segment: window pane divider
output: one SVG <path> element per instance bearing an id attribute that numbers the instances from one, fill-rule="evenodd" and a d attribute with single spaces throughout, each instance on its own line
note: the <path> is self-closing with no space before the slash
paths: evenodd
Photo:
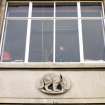
<path id="1" fill-rule="evenodd" d="M 104 18 L 102 17 L 82 17 L 78 19 L 85 20 L 99 20 Z"/>
<path id="2" fill-rule="evenodd" d="M 7 19 L 8 20 L 27 20 L 29 18 L 25 17 L 6 17 L 5 20 Z"/>
<path id="3" fill-rule="evenodd" d="M 54 2 L 54 19 L 53 23 L 54 21 L 53 28 L 54 32 L 53 33 L 53 63 L 55 63 L 55 59 L 56 55 L 55 56 L 56 46 L 56 2 Z"/>
<path id="4" fill-rule="evenodd" d="M 79 18 L 77 17 L 56 17 L 56 20 L 66 20 L 64 19 L 69 20 L 74 20 Z"/>
<path id="5" fill-rule="evenodd" d="M 80 62 L 84 62 L 84 58 L 83 47 L 83 41 L 82 30 L 82 26 L 81 15 L 81 11 L 80 2 L 77 2 L 78 16 L 78 26 L 79 38 L 79 42 L 80 56 Z"/>
<path id="6" fill-rule="evenodd" d="M 28 63 L 29 53 L 30 40 L 31 32 L 31 22 L 32 8 L 32 2 L 29 2 L 29 9 L 28 16 L 29 20 L 28 18 L 27 29 L 26 43 L 25 54 L 25 63 Z"/>
<path id="7" fill-rule="evenodd" d="M 53 17 L 31 17 L 31 20 L 53 20 Z"/>
<path id="8" fill-rule="evenodd" d="M 13 20 L 25 20 L 29 19 L 34 20 L 53 20 L 53 17 L 7 17 L 4 19 Z"/>
<path id="9" fill-rule="evenodd" d="M 14 20 L 25 20 L 29 19 L 34 20 L 53 20 L 55 18 L 53 17 L 7 17 L 3 19 Z M 56 17 L 56 20 L 62 20 L 66 19 L 69 20 L 82 19 L 87 20 L 88 19 L 92 19 L 90 20 L 94 19 L 93 20 L 101 19 L 105 18 L 105 17 L 80 17 L 82 18 L 74 17 Z"/>

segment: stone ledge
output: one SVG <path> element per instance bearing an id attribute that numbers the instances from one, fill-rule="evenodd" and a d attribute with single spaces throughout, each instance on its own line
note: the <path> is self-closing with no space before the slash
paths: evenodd
<path id="1" fill-rule="evenodd" d="M 65 69 L 74 68 L 93 68 L 97 69 L 98 68 L 102 68 L 104 71 L 105 65 L 105 63 L 96 62 L 98 63 L 94 62 L 90 63 L 62 63 L 64 62 L 60 63 L 50 63 L 52 62 L 48 63 L 47 62 L 39 63 L 25 63 L 19 62 L 15 63 L 11 62 L 10 63 L 2 62 L 4 63 L 0 63 L 0 68 L 44 68 L 42 69 L 46 68 L 50 69 L 50 68 L 54 69 L 52 68 L 67 68 Z"/>
<path id="2" fill-rule="evenodd" d="M 0 103 L 35 103 L 33 104 L 37 103 L 41 103 L 42 104 L 47 103 L 48 104 L 49 103 L 54 104 L 55 102 L 55 104 L 59 103 L 57 104 L 62 103 L 63 105 L 63 103 L 67 104 L 65 103 L 70 103 L 68 104 L 73 103 L 101 103 L 99 104 L 104 103 L 105 103 L 105 99 L 101 98 L 103 99 L 18 99 L 10 98 L 12 99 L 8 98 L 0 98 Z"/>

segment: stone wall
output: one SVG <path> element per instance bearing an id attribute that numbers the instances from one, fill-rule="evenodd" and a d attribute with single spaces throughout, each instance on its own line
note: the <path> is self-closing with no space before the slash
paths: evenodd
<path id="1" fill-rule="evenodd" d="M 84 67 L 84 69 L 78 69 L 78 71 L 75 69 L 63 69 L 62 71 L 59 69 L 54 69 L 56 70 L 50 69 L 18 69 L 14 68 L 16 69 L 0 69 L 0 103 L 105 103 L 105 71 L 101 71 L 101 69 L 98 70 L 100 71 L 95 71 L 95 68 L 90 71 L 86 71 Z M 67 92 L 60 94 L 49 94 L 51 93 L 47 94 L 40 91 L 41 86 L 40 83 L 44 75 L 45 76 L 47 74 L 52 74 L 50 73 L 57 74 L 59 77 L 60 73 L 67 81 L 67 85 L 68 83 L 70 87 L 69 87 Z M 81 71 L 82 70 L 84 71 Z"/>
<path id="2" fill-rule="evenodd" d="M 97 65 L 99 64 L 89 65 L 82 64 L 80 65 L 62 65 L 64 66 L 55 64 L 47 66 L 47 68 L 45 64 L 41 65 L 29 64 L 17 64 L 20 66 L 18 66 L 14 64 L 10 66 L 11 65 L 7 63 L 7 66 L 4 62 L 4 65 L 0 65 L 0 103 L 105 103 L 105 64 Z M 67 84 L 70 84 L 70 88 L 66 93 L 62 94 L 55 95 L 47 94 L 44 93 L 39 90 L 40 86 L 40 81 L 43 77 L 45 75 L 50 73 L 53 73 L 58 75 L 61 74 L 64 78 L 68 80 Z M 3 19 L 4 15 L 6 0 L 2 0 L 2 2 L 0 2 L 0 36 L 3 23 Z M 24 65 L 24 67 L 21 66 Z"/>
<path id="3" fill-rule="evenodd" d="M 0 0 L 0 35 L 1 37 L 3 23 L 4 13 L 5 9 L 6 5 L 5 7 L 6 3 L 6 0 Z"/>

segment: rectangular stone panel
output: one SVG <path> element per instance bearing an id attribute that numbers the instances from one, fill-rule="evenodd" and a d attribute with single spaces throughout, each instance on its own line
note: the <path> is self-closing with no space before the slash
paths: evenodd
<path id="1" fill-rule="evenodd" d="M 3 69 L 4 70 L 0 71 L 0 103 L 10 102 L 21 103 L 43 103 L 75 103 L 73 102 L 80 103 L 91 103 L 89 102 L 94 103 L 104 103 L 105 101 L 105 71 L 75 71 L 75 69 L 71 71 L 66 71 L 66 69 L 59 71 L 59 69 L 56 69 L 56 71 L 53 71 L 52 69 L 48 71 L 44 69 L 31 70 L 31 69 L 26 70 L 14 69 L 16 70 L 11 69 L 7 70 Z M 58 75 L 59 78 L 61 74 L 66 81 L 67 79 L 67 85 L 71 86 L 70 87 L 67 92 L 60 94 L 51 94 L 48 92 L 49 94 L 44 93 L 40 91 L 41 84 L 40 83 L 42 79 L 46 74 L 50 74 Z M 55 80 L 59 80 L 54 76 Z M 48 77 L 49 79 L 51 75 Z"/>

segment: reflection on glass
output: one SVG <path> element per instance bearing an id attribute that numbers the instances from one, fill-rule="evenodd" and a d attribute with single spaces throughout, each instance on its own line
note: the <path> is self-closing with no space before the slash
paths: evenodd
<path id="1" fill-rule="evenodd" d="M 5 37 L 4 47 L 2 53 L 2 61 L 7 62 L 11 61 L 13 62 L 17 61 L 21 62 L 19 61 L 24 61 L 25 47 L 26 32 L 27 26 L 27 21 L 23 20 L 9 20 L 6 22 L 6 26 L 7 24 L 4 34 L 7 35 L 3 37 Z"/>
<path id="2" fill-rule="evenodd" d="M 59 17 L 77 17 L 77 3 L 57 3 L 56 6 L 56 16 Z"/>
<path id="3" fill-rule="evenodd" d="M 52 17 L 53 15 L 53 11 L 55 10 L 53 10 L 54 8 L 54 4 L 52 3 L 34 3 L 33 5 L 32 16 L 35 17 Z"/>
<path id="4" fill-rule="evenodd" d="M 78 25 L 77 20 L 72 20 L 66 21 L 68 20 L 62 20 L 64 21 L 57 20 L 56 23 L 56 30 L 57 28 L 56 33 L 56 62 L 78 62 L 80 61 L 79 52 L 79 48 L 78 33 Z"/>
<path id="5" fill-rule="evenodd" d="M 31 33 L 30 48 L 29 57 L 29 61 L 34 62 L 52 62 L 53 58 L 53 21 L 43 20 L 39 21 L 41 20 L 37 21 L 39 20 L 33 20 L 32 22 Z"/>
<path id="6" fill-rule="evenodd" d="M 102 15 L 102 4 L 101 3 L 93 2 L 95 3 L 90 2 L 89 4 L 89 2 L 83 3 L 85 2 L 81 3 L 81 8 L 82 16 L 85 17 L 101 17 Z"/>
<path id="7" fill-rule="evenodd" d="M 8 4 L 7 17 L 27 17 L 28 15 L 28 4 L 20 4 L 16 3 L 18 4 Z"/>
<path id="8" fill-rule="evenodd" d="M 84 51 L 84 57 L 86 61 L 93 60 L 104 60 L 105 58 L 105 48 L 104 43 L 103 30 L 102 21 L 100 20 L 84 20 L 82 21 L 83 27 L 83 37 Z"/>

